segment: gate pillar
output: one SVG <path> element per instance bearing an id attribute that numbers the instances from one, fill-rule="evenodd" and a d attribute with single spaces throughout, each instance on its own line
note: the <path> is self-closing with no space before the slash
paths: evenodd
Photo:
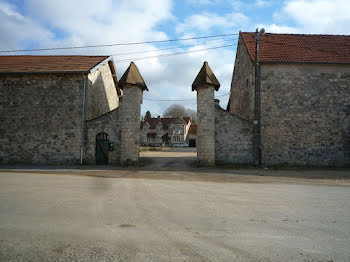
<path id="1" fill-rule="evenodd" d="M 132 61 L 130 65 L 121 78 L 118 84 L 123 91 L 123 95 L 121 103 L 121 118 L 120 116 L 121 124 L 121 156 L 120 160 L 122 165 L 137 165 L 139 161 L 140 133 L 140 123 L 141 107 L 143 96 L 143 91 L 148 89 L 138 69 Z"/>
<path id="2" fill-rule="evenodd" d="M 218 91 L 220 84 L 209 66 L 207 61 L 203 65 L 192 85 L 192 91 L 197 91 L 197 153 L 198 165 L 202 166 L 213 165 L 215 164 L 215 117 L 214 94 L 214 90 Z"/>

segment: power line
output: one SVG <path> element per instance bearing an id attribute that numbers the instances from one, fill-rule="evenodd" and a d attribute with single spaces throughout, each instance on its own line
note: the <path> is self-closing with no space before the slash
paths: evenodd
<path id="1" fill-rule="evenodd" d="M 114 62 L 119 63 L 134 61 L 137 61 L 147 59 L 162 57 L 166 57 L 185 54 L 191 53 L 204 51 L 209 50 L 218 49 L 228 47 L 235 46 L 238 44 L 232 44 L 228 45 L 220 46 L 208 48 L 197 50 L 187 51 L 174 53 L 151 56 L 139 57 L 134 58 L 124 59 L 117 61 Z"/>
<path id="2" fill-rule="evenodd" d="M 80 46 L 62 47 L 42 48 L 32 49 L 4 50 L 0 50 L 0 53 L 21 52 L 29 52 L 46 51 L 57 50 L 78 49 L 88 48 L 105 47 L 117 46 L 136 45 L 146 44 L 157 43 L 162 43 L 171 42 L 184 41 L 200 39 L 204 39 L 222 37 L 228 36 L 239 35 L 236 33 L 234 34 L 229 34 L 213 35 L 197 37 L 183 38 L 164 40 L 156 40 L 139 42 L 119 43 L 112 44 L 92 45 Z"/>
<path id="3" fill-rule="evenodd" d="M 171 102 L 182 101 L 194 101 L 198 99 L 181 99 L 175 100 L 177 99 L 173 100 L 169 99 L 170 100 L 166 99 L 162 100 L 163 99 L 145 99 L 145 98 L 142 100 L 153 101 L 164 101 L 169 102 L 173 101 Z M 230 91 L 229 93 L 217 96 L 215 97 L 221 97 L 225 96 L 230 95 Z"/>
<path id="4" fill-rule="evenodd" d="M 204 45 L 215 43 L 220 43 L 224 42 L 238 40 L 236 39 L 224 39 L 226 40 L 218 41 L 210 41 L 203 44 L 185 45 L 172 47 L 156 49 L 142 51 L 130 52 L 126 53 L 112 54 L 112 56 L 126 55 L 133 54 L 143 53 L 154 52 L 162 51 L 167 50 L 192 47 Z"/>

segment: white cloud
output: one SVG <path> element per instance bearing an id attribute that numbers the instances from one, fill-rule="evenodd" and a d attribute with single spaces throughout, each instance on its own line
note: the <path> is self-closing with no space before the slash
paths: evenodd
<path id="1" fill-rule="evenodd" d="M 218 29 L 220 31 L 227 31 L 238 26 L 241 26 L 249 22 L 249 18 L 242 13 L 237 12 L 225 14 L 226 15 L 221 16 L 215 13 L 204 12 L 200 14 L 195 14 L 188 17 L 181 23 L 180 22 L 176 28 L 177 33 L 183 33 L 187 32 L 196 31 L 208 32 L 214 29 Z"/>
<path id="2" fill-rule="evenodd" d="M 83 0 L 75 1 L 65 0 L 57 1 L 37 0 L 25 1 L 25 9 L 31 17 L 37 19 L 42 23 L 49 26 L 55 30 L 59 30 L 67 35 L 65 42 L 70 41 L 75 44 L 84 43 L 92 43 L 96 44 L 103 43 L 124 42 L 139 41 L 147 39 L 162 39 L 167 38 L 165 34 L 154 29 L 155 25 L 165 20 L 172 18 L 171 13 L 171 0 L 145 0 L 143 1 L 129 0 L 118 1 L 118 6 L 112 0 L 99 0 L 97 5 L 94 0 Z"/>
<path id="3" fill-rule="evenodd" d="M 1 37 L 0 46 L 2 50 L 9 49 L 13 49 L 20 48 L 22 43 L 26 41 L 41 41 L 46 42 L 53 38 L 54 36 L 50 31 L 41 26 L 31 19 L 23 16 L 16 9 L 13 5 L 0 1 L 0 33 Z"/>
<path id="4" fill-rule="evenodd" d="M 295 21 L 300 29 L 298 30 L 307 33 L 318 33 L 341 34 L 350 34 L 350 17 L 349 13 L 350 7 L 350 1 L 346 0 L 292 0 L 286 2 L 280 15 L 281 17 L 286 16 Z"/>
<path id="5" fill-rule="evenodd" d="M 297 28 L 287 26 L 272 24 L 268 25 L 260 24 L 256 27 L 260 28 L 264 28 L 267 33 L 300 33 L 300 30 Z"/>

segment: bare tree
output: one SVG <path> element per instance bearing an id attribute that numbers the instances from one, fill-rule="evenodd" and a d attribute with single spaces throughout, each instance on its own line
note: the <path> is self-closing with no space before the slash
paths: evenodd
<path id="1" fill-rule="evenodd" d="M 177 104 L 173 104 L 166 109 L 163 114 L 164 117 L 183 117 L 187 116 L 187 111 L 185 107 L 181 105 Z"/>
<path id="2" fill-rule="evenodd" d="M 164 117 L 191 117 L 193 122 L 196 123 L 197 117 L 197 112 L 194 110 L 186 108 L 184 106 L 177 104 L 173 104 L 166 109 L 163 114 Z"/>
<path id="3" fill-rule="evenodd" d="M 197 124 L 197 113 L 196 111 L 191 109 L 187 109 L 187 116 L 190 116 L 192 118 L 192 122 L 195 124 Z"/>

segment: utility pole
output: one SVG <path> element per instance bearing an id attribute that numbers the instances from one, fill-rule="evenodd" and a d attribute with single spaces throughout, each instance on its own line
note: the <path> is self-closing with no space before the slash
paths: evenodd
<path id="1" fill-rule="evenodd" d="M 260 68 L 258 54 L 259 56 L 259 48 L 260 38 L 265 32 L 266 31 L 262 28 L 259 33 L 258 28 L 256 30 L 255 53 L 255 101 L 254 122 L 253 120 L 254 128 L 254 161 L 256 166 L 261 166 L 262 162 L 261 145 L 262 145 L 261 132 L 261 95 L 260 72 Z"/>

